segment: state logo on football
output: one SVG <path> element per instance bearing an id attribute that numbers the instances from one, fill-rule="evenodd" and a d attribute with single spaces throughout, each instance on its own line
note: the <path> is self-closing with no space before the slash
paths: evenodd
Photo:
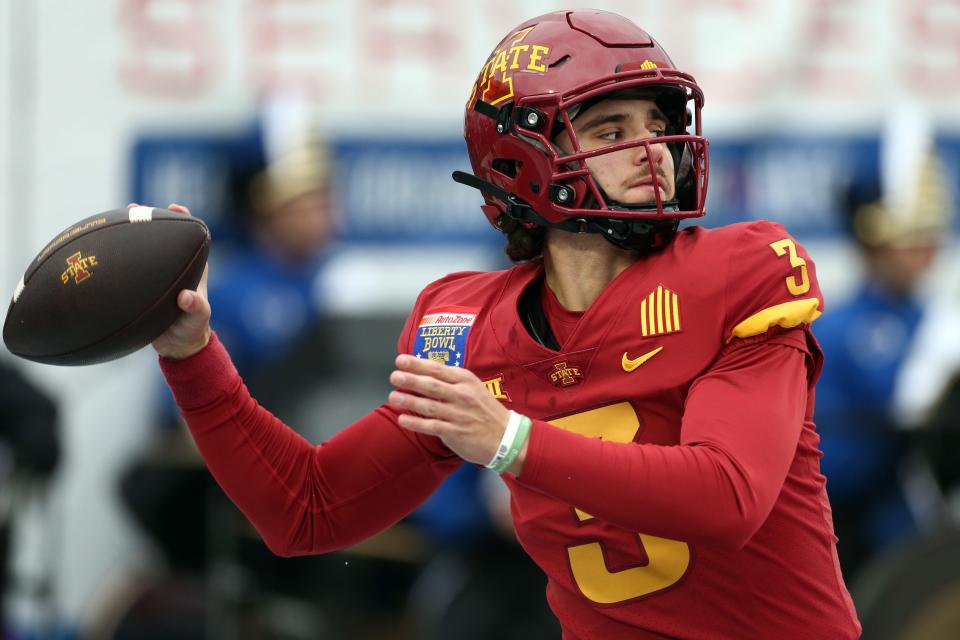
<path id="1" fill-rule="evenodd" d="M 66 258 L 67 268 L 61 274 L 61 280 L 64 285 L 68 284 L 71 278 L 76 285 L 90 278 L 93 274 L 90 268 L 99 264 L 95 255 L 83 256 L 81 250 L 77 252 Z"/>

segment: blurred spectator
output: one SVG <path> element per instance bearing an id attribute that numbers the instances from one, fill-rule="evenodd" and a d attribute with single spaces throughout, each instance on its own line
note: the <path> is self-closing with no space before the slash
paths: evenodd
<path id="1" fill-rule="evenodd" d="M 892 403 L 895 383 L 925 312 L 923 285 L 949 226 L 949 202 L 943 167 L 926 140 L 920 135 L 913 154 L 885 143 L 882 176 L 853 185 L 848 203 L 851 225 L 866 273 L 859 289 L 841 305 L 828 309 L 815 331 L 826 355 L 822 377 L 818 385 L 816 419 L 824 453 L 821 470 L 826 475 L 839 543 L 838 551 L 845 574 L 853 577 L 876 553 L 907 538 L 918 529 L 920 516 L 902 481 L 908 442 L 896 423 Z"/>
<path id="2" fill-rule="evenodd" d="M 10 547 L 13 519 L 21 505 L 20 498 L 32 484 L 46 484 L 57 469 L 61 456 L 61 444 L 58 428 L 56 407 L 49 397 L 6 363 L 0 361 L 0 574 L 3 580 L 3 593 L 8 596 L 11 586 L 8 582 L 13 575 L 10 565 Z M 7 620 L 4 606 L 0 603 L 0 635 L 7 637 Z M 51 585 L 39 583 L 33 586 L 41 591 L 31 595 L 42 598 Z"/>
<path id="3" fill-rule="evenodd" d="M 942 497 L 938 504 L 932 505 L 940 524 L 960 525 L 960 329 L 960 256 L 956 243 L 936 270 L 930 300 L 896 383 L 894 404 L 899 423 L 919 445 Z"/>
<path id="4" fill-rule="evenodd" d="M 282 359 L 289 349 L 309 332 L 321 311 L 322 295 L 315 291 L 314 283 L 333 229 L 329 183 L 329 161 L 326 149 L 318 144 L 302 146 L 273 161 L 250 177 L 242 174 L 238 178 L 242 192 L 236 212 L 246 233 L 226 256 L 221 256 L 211 274 L 209 298 L 217 304 L 218 313 L 213 322 L 220 339 L 237 352 L 236 365 L 245 379 L 255 378 L 259 367 L 268 362 Z"/>
<path id="5" fill-rule="evenodd" d="M 237 351 L 237 367 L 252 388 L 265 387 L 265 396 L 287 395 L 286 389 L 298 390 L 289 375 L 277 377 L 277 369 L 292 350 L 313 332 L 323 307 L 314 285 L 333 229 L 329 184 L 329 162 L 326 147 L 311 140 L 288 144 L 277 158 L 267 158 L 268 140 L 244 141 L 235 147 L 247 152 L 231 158 L 232 172 L 223 188 L 231 193 L 238 232 L 225 234 L 238 238 L 212 261 L 209 296 L 219 307 L 212 324 L 223 341 Z M 121 494 L 134 517 L 156 543 L 167 567 L 124 611 L 113 638 L 184 637 L 225 637 L 217 616 L 244 627 L 231 637 L 269 637 L 248 601 L 260 586 L 249 567 L 240 566 L 237 546 L 249 533 L 204 468 L 179 422 L 175 407 L 164 392 L 155 439 L 142 457 L 134 462 L 122 480 Z M 233 575 L 226 581 L 214 574 L 207 582 L 208 572 Z"/>
<path id="6" fill-rule="evenodd" d="M 61 450 L 57 421 L 57 410 L 52 400 L 43 392 L 32 384 L 17 371 L 4 362 L 0 362 L 0 438 L 3 449 L 3 468 L 0 472 L 7 479 L 10 473 L 19 473 L 41 480 L 49 480 L 60 462 Z"/>

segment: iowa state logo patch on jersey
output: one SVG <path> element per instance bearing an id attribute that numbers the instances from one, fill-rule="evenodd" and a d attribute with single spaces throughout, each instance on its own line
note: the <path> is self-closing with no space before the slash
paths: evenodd
<path id="1" fill-rule="evenodd" d="M 420 320 L 414 344 L 413 355 L 419 358 L 427 358 L 447 365 L 461 367 L 465 361 L 466 353 L 467 337 L 480 309 L 469 307 L 445 307 L 429 310 Z"/>

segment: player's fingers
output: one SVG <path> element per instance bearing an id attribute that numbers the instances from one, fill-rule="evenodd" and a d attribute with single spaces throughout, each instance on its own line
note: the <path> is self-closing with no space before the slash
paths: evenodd
<path id="1" fill-rule="evenodd" d="M 394 386 L 418 393 L 427 397 L 439 400 L 449 400 L 453 395 L 452 385 L 431 375 L 419 375 L 408 372 L 399 371 L 395 371 L 391 373 L 389 380 Z"/>
<path id="2" fill-rule="evenodd" d="M 454 383 L 466 379 L 464 374 L 471 375 L 471 373 L 459 367 L 449 366 L 434 361 L 427 358 L 417 358 L 406 354 L 402 354 L 396 357 L 396 365 L 398 369 L 409 372 L 414 374 L 425 375 L 450 383 Z"/>
<path id="3" fill-rule="evenodd" d="M 178 296 L 178 305 L 183 311 L 193 313 L 203 311 L 203 305 L 209 306 L 209 302 L 207 296 L 207 286 L 209 269 L 209 265 L 205 264 L 200 280 L 195 290 L 184 289 Z"/>
<path id="4" fill-rule="evenodd" d="M 400 414 L 398 421 L 400 426 L 408 430 L 434 436 L 441 437 L 451 425 L 442 420 L 421 417 L 409 414 Z"/>
<path id="5" fill-rule="evenodd" d="M 169 210 L 185 214 L 192 217 L 192 214 L 186 206 L 174 203 L 172 203 L 166 208 Z"/>
<path id="6" fill-rule="evenodd" d="M 197 311 L 198 297 L 195 291 L 184 290 L 179 293 L 177 302 L 179 307 L 185 312 L 190 313 L 194 313 Z"/>
<path id="7" fill-rule="evenodd" d="M 132 209 L 132 208 L 140 206 L 138 203 L 130 202 L 132 203 L 128 203 L 127 208 L 128 209 Z"/>
<path id="8" fill-rule="evenodd" d="M 431 418 L 448 419 L 452 417 L 452 408 L 444 403 L 428 398 L 420 397 L 398 391 L 392 391 L 388 397 L 389 403 L 397 408 L 412 411 L 421 416 Z"/>
<path id="9" fill-rule="evenodd" d="M 203 324 L 210 318 L 210 306 L 205 296 L 195 291 L 185 289 L 180 292 L 177 299 L 177 303 L 181 310 L 192 316 L 196 316 L 198 320 L 199 324 Z"/>

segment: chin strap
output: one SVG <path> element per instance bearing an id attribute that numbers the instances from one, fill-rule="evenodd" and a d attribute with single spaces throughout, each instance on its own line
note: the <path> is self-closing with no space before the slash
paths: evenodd
<path id="1" fill-rule="evenodd" d="M 453 180 L 487 194 L 504 202 L 507 206 L 506 215 L 515 220 L 532 223 L 538 226 L 553 228 L 574 233 L 596 233 L 602 235 L 611 243 L 622 248 L 642 251 L 661 247 L 672 238 L 678 227 L 679 220 L 633 220 L 604 217 L 588 217 L 572 219 L 554 223 L 545 220 L 526 202 L 496 185 L 466 172 L 454 171 L 452 175 Z M 630 205 L 608 200 L 610 210 L 628 212 L 657 210 L 646 205 Z M 676 200 L 672 200 L 662 204 L 665 210 L 678 211 Z M 605 199 L 607 195 L 601 191 Z"/>
<path id="2" fill-rule="evenodd" d="M 678 228 L 679 220 L 652 221 L 603 218 L 602 222 L 606 229 L 604 236 L 610 243 L 622 248 L 644 252 L 658 249 L 664 246 L 675 234 Z"/>

